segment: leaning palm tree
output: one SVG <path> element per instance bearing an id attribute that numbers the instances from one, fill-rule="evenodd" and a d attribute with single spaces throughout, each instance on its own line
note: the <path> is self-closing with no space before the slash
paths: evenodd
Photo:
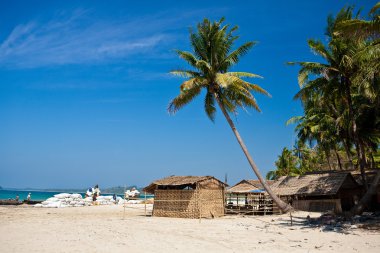
<path id="1" fill-rule="evenodd" d="M 264 188 L 282 211 L 286 212 L 291 210 L 291 206 L 285 203 L 274 194 L 271 189 L 264 180 L 259 171 L 240 135 L 230 117 L 230 113 L 236 113 L 237 108 L 253 108 L 258 111 L 260 110 L 256 101 L 251 92 L 254 91 L 269 96 L 268 92 L 257 85 L 244 80 L 241 78 L 254 78 L 259 76 L 251 73 L 243 72 L 228 72 L 239 60 L 244 55 L 254 46 L 255 42 L 247 42 L 236 49 L 232 50 L 235 40 L 239 38 L 233 34 L 237 27 L 230 28 L 229 25 L 222 25 L 224 18 L 217 22 L 211 22 L 207 19 L 197 25 L 197 31 L 190 30 L 190 40 L 193 52 L 176 50 L 176 53 L 190 65 L 194 69 L 190 70 L 175 70 L 170 73 L 189 79 L 180 85 L 180 94 L 170 102 L 168 109 L 169 113 L 173 114 L 190 102 L 204 90 L 206 91 L 204 102 L 205 113 L 214 122 L 217 104 L 225 117 L 253 170 Z"/>

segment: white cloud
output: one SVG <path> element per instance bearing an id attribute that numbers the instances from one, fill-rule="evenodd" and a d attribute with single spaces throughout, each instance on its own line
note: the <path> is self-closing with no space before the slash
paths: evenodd
<path id="1" fill-rule="evenodd" d="M 3 42 L 0 42 L 0 67 L 23 68 L 31 68 L 45 66 L 50 66 L 68 64 L 95 64 L 123 59 L 139 54 L 145 57 L 159 57 L 158 49 L 163 47 L 169 43 L 172 37 L 164 28 L 176 23 L 173 18 L 167 19 L 157 16 L 141 18 L 138 20 L 113 22 L 104 20 L 92 20 L 88 17 L 87 12 L 76 11 L 68 15 L 61 15 L 43 23 L 34 21 L 16 26 Z"/>
<path id="2" fill-rule="evenodd" d="M 46 21 L 33 20 L 24 24 L 18 24 L 2 42 L 0 39 L 0 68 L 30 68 L 74 64 L 92 64 L 113 63 L 119 61 L 128 62 L 134 65 L 138 60 L 165 59 L 175 57 L 169 50 L 182 46 L 183 41 L 187 41 L 187 28 L 193 26 L 205 16 L 209 16 L 211 11 L 207 9 L 179 11 L 174 12 L 169 10 L 152 15 L 120 19 L 99 19 L 89 11 L 79 9 L 71 12 L 63 11 Z M 212 10 L 213 15 L 218 15 L 226 10 L 222 8 Z"/>

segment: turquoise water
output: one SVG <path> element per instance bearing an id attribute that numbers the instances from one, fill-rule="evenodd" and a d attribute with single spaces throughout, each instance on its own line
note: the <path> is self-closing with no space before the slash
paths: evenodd
<path id="1" fill-rule="evenodd" d="M 56 194 L 61 193 L 59 192 L 54 192 L 34 191 L 27 191 L 19 190 L 21 191 L 15 190 L 0 190 L 0 199 L 16 199 L 14 198 L 18 195 L 20 200 L 23 200 L 27 198 L 28 193 L 31 193 L 31 200 L 45 200 L 48 198 L 52 197 Z M 81 192 L 82 196 L 84 196 L 83 192 L 82 194 Z"/>
<path id="2" fill-rule="evenodd" d="M 17 195 L 19 196 L 19 200 L 21 201 L 27 198 L 28 193 L 31 193 L 31 200 L 45 200 L 57 194 L 62 193 L 60 192 L 54 192 L 38 191 L 34 191 L 14 190 L 0 190 L 0 200 L 7 199 L 14 199 Z M 72 193 L 78 193 L 82 195 L 83 198 L 85 193 L 79 192 L 69 192 Z M 140 199 L 144 199 L 144 195 L 140 195 Z M 147 198 L 152 197 L 154 196 L 152 195 L 147 195 Z M 103 194 L 106 195 L 113 195 L 111 194 Z M 118 196 L 123 197 L 122 195 L 118 195 Z"/>

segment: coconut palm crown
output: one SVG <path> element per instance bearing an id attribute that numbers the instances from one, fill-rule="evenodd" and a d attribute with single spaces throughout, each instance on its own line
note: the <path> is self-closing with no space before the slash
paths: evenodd
<path id="1" fill-rule="evenodd" d="M 190 70 L 175 70 L 170 73 L 184 77 L 189 79 L 180 85 L 180 94 L 169 103 L 168 112 L 173 114 L 190 102 L 196 97 L 201 94 L 202 89 L 206 91 L 204 102 L 204 106 L 207 116 L 214 122 L 217 103 L 231 128 L 249 163 L 262 185 L 280 209 L 285 212 L 290 211 L 291 207 L 276 196 L 269 187 L 260 173 L 241 137 L 229 115 L 231 113 L 236 113 L 238 108 L 253 108 L 258 111 L 260 110 L 254 97 L 251 92 L 254 91 L 269 96 L 269 93 L 257 85 L 243 80 L 243 78 L 261 77 L 255 74 L 244 72 L 228 72 L 239 60 L 244 55 L 255 45 L 255 42 L 248 42 L 233 50 L 233 46 L 238 37 L 233 34 L 237 27 L 230 28 L 229 25 L 222 25 L 224 20 L 223 18 L 217 22 L 210 22 L 207 18 L 197 26 L 197 31 L 190 30 L 190 40 L 193 52 L 189 52 L 176 50 L 176 53 L 183 59 L 194 69 Z"/>
<path id="2" fill-rule="evenodd" d="M 253 108 L 258 111 L 260 111 L 259 107 L 251 91 L 254 91 L 269 96 L 269 93 L 257 85 L 244 80 L 241 78 L 260 78 L 260 76 L 255 74 L 244 72 L 229 72 L 229 69 L 238 62 L 240 58 L 248 52 L 255 44 L 255 42 L 247 42 L 236 49 L 232 50 L 233 45 L 238 36 L 234 36 L 233 32 L 237 30 L 236 26 L 230 29 L 228 25 L 222 25 L 224 20 L 223 17 L 220 21 L 211 23 L 207 18 L 197 26 L 197 33 L 190 29 L 190 42 L 194 53 L 178 50 L 174 51 L 191 66 L 195 70 L 177 70 L 171 71 L 172 74 L 190 79 L 183 82 L 180 88 L 180 95 L 171 101 L 167 110 L 173 114 L 190 102 L 201 93 L 202 89 L 207 91 L 205 96 L 204 103 L 205 111 L 208 117 L 214 122 L 216 109 L 215 102 L 216 96 L 227 112 L 231 113 L 235 113 L 238 107 L 247 108 Z"/>

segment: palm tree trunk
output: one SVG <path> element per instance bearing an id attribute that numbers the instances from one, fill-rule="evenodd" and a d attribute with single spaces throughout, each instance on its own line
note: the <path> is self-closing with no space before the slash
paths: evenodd
<path id="1" fill-rule="evenodd" d="M 359 152 L 358 155 L 358 159 L 360 168 L 361 176 L 364 188 L 367 192 L 368 189 L 368 186 L 365 173 L 366 161 L 365 151 L 364 148 L 363 144 L 359 141 L 358 142 L 358 146 L 357 151 Z"/>
<path id="2" fill-rule="evenodd" d="M 373 154 L 373 152 L 370 153 L 371 161 L 371 167 L 372 169 L 376 168 L 376 164 Z"/>
<path id="3" fill-rule="evenodd" d="M 351 167 L 352 170 L 354 168 L 353 159 L 352 161 L 352 156 L 349 146 L 347 142 L 343 140 L 343 144 L 347 155 L 348 161 L 349 159 L 349 163 Z"/>
<path id="4" fill-rule="evenodd" d="M 330 161 L 330 151 L 329 153 L 326 149 L 325 152 L 326 158 L 329 168 L 330 172 L 332 169 L 332 167 Z"/>
<path id="5" fill-rule="evenodd" d="M 352 131 L 352 135 L 356 148 L 361 175 L 363 185 L 366 192 L 357 205 L 354 206 L 351 211 L 353 215 L 362 213 L 364 209 L 368 204 L 371 200 L 372 197 L 376 191 L 380 178 L 380 169 L 377 173 L 369 189 L 368 187 L 365 172 L 366 163 L 366 159 L 365 155 L 364 146 L 361 142 L 359 136 L 357 132 L 357 128 L 356 121 L 354 115 L 353 106 L 351 98 L 350 87 L 350 81 L 347 79 L 345 79 L 346 91 L 349 113 L 349 117 L 352 123 L 351 122 Z"/>
<path id="6" fill-rule="evenodd" d="M 358 204 L 353 207 L 351 211 L 351 215 L 355 215 L 360 214 L 363 212 L 365 207 L 367 207 L 368 203 L 370 203 L 371 199 L 376 192 L 380 179 L 380 170 L 377 170 L 377 172 L 370 186 L 363 197 L 361 199 Z"/>
<path id="7" fill-rule="evenodd" d="M 340 157 L 338 152 L 336 148 L 337 147 L 334 147 L 335 155 L 336 153 L 338 163 L 340 170 L 343 170 Z"/>
<path id="8" fill-rule="evenodd" d="M 288 204 L 283 201 L 277 196 L 275 195 L 269 186 L 261 175 L 257 167 L 248 151 L 248 150 L 240 135 L 235 126 L 229 115 L 221 102 L 217 93 L 214 92 L 213 94 L 220 108 L 224 115 L 234 134 L 246 157 L 252 169 L 256 175 L 263 187 L 277 205 L 284 213 L 291 211 L 293 208 Z"/>
<path id="9" fill-rule="evenodd" d="M 366 191 L 368 190 L 368 186 L 366 181 L 365 170 L 366 165 L 365 158 L 365 153 L 364 153 L 362 145 L 361 145 L 359 136 L 357 132 L 357 128 L 356 121 L 354 115 L 353 105 L 352 101 L 350 88 L 351 86 L 350 80 L 348 78 L 342 77 L 342 81 L 344 82 L 346 94 L 347 103 L 348 105 L 349 119 L 351 122 L 351 127 L 352 135 L 356 148 L 358 159 L 363 185 Z"/>

